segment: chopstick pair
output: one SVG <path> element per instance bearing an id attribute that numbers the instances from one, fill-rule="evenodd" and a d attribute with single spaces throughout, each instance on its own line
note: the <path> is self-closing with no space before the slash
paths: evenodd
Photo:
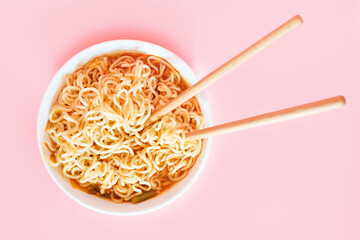
<path id="1" fill-rule="evenodd" d="M 268 34 L 209 74 L 168 103 L 153 113 L 149 120 L 148 125 L 154 122 L 186 101 L 191 98 L 222 77 L 236 68 L 256 54 L 289 32 L 302 24 L 303 20 L 298 14 Z M 217 135 L 251 128 L 277 122 L 279 122 L 304 116 L 329 110 L 343 106 L 345 103 L 345 99 L 342 95 L 335 97 L 313 102 L 261 115 L 232 122 L 211 127 L 191 132 L 186 135 L 186 140 L 192 140 L 206 138 Z"/>

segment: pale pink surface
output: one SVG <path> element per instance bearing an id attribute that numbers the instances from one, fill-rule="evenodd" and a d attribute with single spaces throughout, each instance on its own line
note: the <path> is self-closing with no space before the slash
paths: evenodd
<path id="1" fill-rule="evenodd" d="M 356 1 L 311 1 L 264 1 L 146 1 L 43 1 L 3 1 L 0 9 L 1 43 L 0 119 L 2 159 L 1 168 L 1 239 L 192 239 L 313 239 L 360 239 L 360 164 L 359 160 L 360 116 L 359 72 L 360 40 L 360 3 Z M 198 76 L 202 77 L 275 27 L 295 14 L 301 14 L 305 20 L 303 25 L 206 90 L 210 99 L 215 124 L 233 120 L 341 94 L 347 98 L 347 106 L 342 109 L 302 119 L 221 136 L 214 138 L 210 158 L 201 176 L 189 191 L 171 205 L 152 213 L 130 217 L 109 216 L 89 210 L 70 199 L 57 187 L 46 171 L 37 148 L 35 127 L 38 108 L 44 91 L 55 73 L 65 61 L 84 48 L 102 41 L 127 38 L 149 41 L 169 49 L 184 59 Z"/>

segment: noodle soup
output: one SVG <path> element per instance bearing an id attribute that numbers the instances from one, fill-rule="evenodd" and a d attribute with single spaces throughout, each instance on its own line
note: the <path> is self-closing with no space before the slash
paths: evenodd
<path id="1" fill-rule="evenodd" d="M 51 108 L 46 129 L 49 140 L 44 142 L 50 153 L 47 163 L 51 166 L 60 168 L 64 176 L 70 179 L 73 187 L 100 197 L 107 198 L 116 203 L 129 202 L 138 203 L 158 195 L 186 177 L 196 161 L 202 150 L 202 140 L 185 141 L 185 134 L 203 127 L 204 121 L 199 103 L 195 97 L 190 99 L 152 124 L 147 125 L 147 121 L 153 112 L 183 92 L 189 86 L 176 69 L 167 61 L 157 56 L 134 52 L 117 52 L 93 58 L 71 74 L 66 75 L 65 83 Z"/>

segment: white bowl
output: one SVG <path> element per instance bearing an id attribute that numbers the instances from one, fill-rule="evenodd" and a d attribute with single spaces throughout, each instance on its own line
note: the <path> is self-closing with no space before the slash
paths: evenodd
<path id="1" fill-rule="evenodd" d="M 124 203 L 117 204 L 93 195 L 88 194 L 72 187 L 69 180 L 62 175 L 59 168 L 50 167 L 44 159 L 49 157 L 49 153 L 44 146 L 45 129 L 48 119 L 50 109 L 56 99 L 60 88 L 64 83 L 64 76 L 71 73 L 80 65 L 97 56 L 112 52 L 118 50 L 126 50 L 135 51 L 158 56 L 163 58 L 170 62 L 191 85 L 198 81 L 196 77 L 188 65 L 181 59 L 173 53 L 168 50 L 156 45 L 146 42 L 134 40 L 115 40 L 97 44 L 86 49 L 77 54 L 64 64 L 55 75 L 49 85 L 43 97 L 38 114 L 37 127 L 37 136 L 38 144 L 43 161 L 48 171 L 52 178 L 56 183 L 67 195 L 80 204 L 93 210 L 108 214 L 117 215 L 133 215 L 145 213 L 156 210 L 169 204 L 182 195 L 195 181 L 204 167 L 209 154 L 210 146 L 210 139 L 205 140 L 201 154 L 198 158 L 196 163 L 190 171 L 187 177 L 168 190 L 158 196 L 138 204 Z M 197 95 L 205 120 L 205 127 L 211 124 L 211 117 L 210 108 L 205 94 L 202 93 Z"/>

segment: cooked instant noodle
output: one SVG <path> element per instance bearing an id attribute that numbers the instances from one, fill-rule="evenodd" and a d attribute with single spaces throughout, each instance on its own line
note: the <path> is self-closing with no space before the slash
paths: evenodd
<path id="1" fill-rule="evenodd" d="M 186 177 L 200 153 L 202 148 L 202 140 L 185 141 L 185 133 L 202 128 L 203 120 L 199 104 L 195 97 L 190 99 L 154 123 L 149 125 L 147 121 L 154 111 L 177 96 L 188 87 L 181 75 L 164 59 L 154 56 L 141 53 L 125 52 L 120 52 L 95 58 L 73 73 L 66 76 L 65 84 L 50 112 L 46 132 L 51 140 L 45 143 L 51 154 L 48 160 L 49 165 L 61 168 L 64 175 L 70 179 L 73 185 L 89 193 L 108 198 L 115 202 L 122 202 L 131 201 L 137 203 L 154 196 Z"/>

